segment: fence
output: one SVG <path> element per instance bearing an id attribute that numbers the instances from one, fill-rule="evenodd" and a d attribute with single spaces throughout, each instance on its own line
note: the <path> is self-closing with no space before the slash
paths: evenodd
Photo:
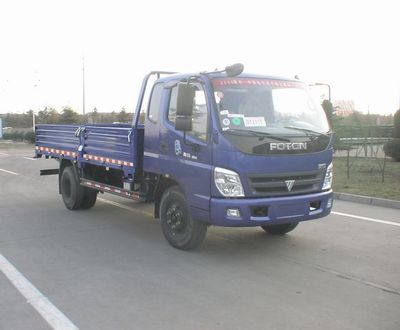
<path id="1" fill-rule="evenodd" d="M 366 159 L 377 164 L 380 172 L 382 182 L 384 182 L 385 176 L 386 161 L 387 161 L 383 147 L 389 140 L 393 133 L 393 126 L 385 125 L 387 126 L 340 126 L 333 128 L 337 135 L 337 140 L 335 146 L 335 157 L 346 157 L 346 162 L 347 178 L 350 179 L 351 174 L 351 170 L 360 158 Z"/>

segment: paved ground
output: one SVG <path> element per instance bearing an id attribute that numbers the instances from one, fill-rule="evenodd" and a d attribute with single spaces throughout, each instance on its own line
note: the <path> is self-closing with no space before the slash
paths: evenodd
<path id="1" fill-rule="evenodd" d="M 57 192 L 56 176 L 42 177 L 38 175 L 39 168 L 54 168 L 57 162 L 49 160 L 30 161 L 31 151 L 22 145 L 12 148 L 0 143 L 0 256 L 4 257 L 76 326 L 82 329 L 361 329 L 400 329 L 400 225 L 400 211 L 396 210 L 337 201 L 334 208 L 335 213 L 324 219 L 301 224 L 295 231 L 283 237 L 273 237 L 256 228 L 233 229 L 211 227 L 203 245 L 196 251 L 184 252 L 171 248 L 164 239 L 158 222 L 148 215 L 149 205 L 139 205 L 105 194 L 92 210 L 71 212 L 65 209 Z M 0 270 L 0 329 L 50 329 L 49 323 L 33 308 L 36 298 L 26 299 L 9 279 Z M 361 216 L 357 218 L 336 214 L 338 213 Z M 119 203 L 111 205 L 106 201 L 113 201 Z M 385 220 L 387 223 L 367 220 Z"/>

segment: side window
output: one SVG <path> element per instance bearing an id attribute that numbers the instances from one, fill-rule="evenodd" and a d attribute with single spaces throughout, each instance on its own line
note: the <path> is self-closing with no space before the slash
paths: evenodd
<path id="1" fill-rule="evenodd" d="M 168 121 L 175 125 L 176 114 L 177 98 L 177 87 L 173 87 L 171 91 L 169 106 L 168 113 Z"/>
<path id="2" fill-rule="evenodd" d="M 158 121 L 161 103 L 162 94 L 163 90 L 163 85 L 161 84 L 157 84 L 153 89 L 149 106 L 148 115 L 149 120 L 153 122 L 157 122 Z"/>
<path id="3" fill-rule="evenodd" d="M 187 133 L 203 141 L 207 141 L 208 116 L 208 112 L 207 108 L 205 92 L 201 84 L 194 84 L 196 89 L 195 94 L 195 99 L 194 103 L 193 112 L 192 123 L 193 127 L 192 131 Z M 174 87 L 171 91 L 170 101 L 169 105 L 168 116 L 168 121 L 173 125 L 175 125 L 176 112 L 177 98 L 177 87 Z"/>

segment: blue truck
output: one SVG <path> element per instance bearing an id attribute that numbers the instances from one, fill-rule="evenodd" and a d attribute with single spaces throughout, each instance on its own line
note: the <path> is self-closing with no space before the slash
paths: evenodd
<path id="1" fill-rule="evenodd" d="M 182 74 L 155 70 L 144 77 L 132 123 L 128 124 L 36 125 L 36 157 L 54 158 L 60 163 L 57 169 L 41 169 L 41 175 L 59 175 L 59 191 L 66 207 L 71 210 L 88 209 L 95 205 L 98 193 L 109 193 L 139 201 L 154 203 L 154 217 L 159 219 L 164 236 L 173 247 L 185 250 L 198 246 L 204 239 L 209 225 L 237 227 L 259 226 L 268 233 L 282 235 L 292 230 L 302 221 L 320 218 L 329 214 L 332 207 L 332 166 L 333 134 L 323 109 L 310 95 L 307 85 L 297 79 L 243 73 L 243 65 L 236 64 L 219 71 Z M 147 106 L 144 99 L 149 94 Z"/>

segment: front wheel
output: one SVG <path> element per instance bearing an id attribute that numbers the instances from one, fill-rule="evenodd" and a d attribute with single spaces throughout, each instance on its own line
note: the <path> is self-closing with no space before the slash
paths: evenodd
<path id="1" fill-rule="evenodd" d="M 183 194 L 178 187 L 174 186 L 167 189 L 162 196 L 160 204 L 160 216 L 159 216 L 163 233 L 168 242 L 174 247 L 179 249 L 186 250 L 192 249 L 199 245 L 204 240 L 207 230 L 207 224 L 203 222 L 194 220 L 191 216 L 190 211 Z"/>
<path id="2" fill-rule="evenodd" d="M 265 231 L 270 234 L 277 235 L 283 235 L 291 231 L 297 227 L 298 223 L 299 222 L 295 222 L 293 223 L 283 224 L 273 225 L 261 226 L 261 228 Z"/>

